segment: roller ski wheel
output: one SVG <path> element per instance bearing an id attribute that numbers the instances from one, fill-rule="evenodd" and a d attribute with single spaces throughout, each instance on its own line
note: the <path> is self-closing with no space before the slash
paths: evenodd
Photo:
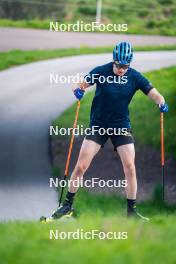
<path id="1" fill-rule="evenodd" d="M 53 221 L 55 220 L 51 217 L 49 217 L 41 216 L 40 218 L 40 222 L 43 223 L 48 223 Z"/>

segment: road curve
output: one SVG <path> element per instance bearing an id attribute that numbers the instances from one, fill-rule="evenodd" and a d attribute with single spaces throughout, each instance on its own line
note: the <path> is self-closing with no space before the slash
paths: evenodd
<path id="1" fill-rule="evenodd" d="M 55 208 L 57 199 L 55 191 L 49 187 L 49 178 L 51 175 L 51 169 L 48 152 L 48 144 L 49 126 L 54 118 L 75 101 L 71 91 L 71 85 L 63 84 L 51 85 L 49 82 L 49 73 L 56 73 L 63 75 L 72 75 L 78 72 L 87 72 L 95 66 L 111 61 L 111 54 L 100 54 L 98 55 L 87 55 L 63 58 L 33 63 L 26 65 L 13 68 L 0 72 L 0 116 L 1 120 L 0 133 L 0 144 L 1 148 L 0 155 L 0 221 L 5 220 L 22 220 L 37 219 L 43 214 L 49 214 L 51 210 Z M 136 53 L 133 67 L 144 72 L 150 70 L 158 69 L 165 66 L 174 65 L 176 60 L 176 51 L 166 51 L 164 52 L 142 52 Z"/>
<path id="2" fill-rule="evenodd" d="M 6 51 L 14 49 L 28 50 L 37 49 L 47 49 L 70 48 L 77 48 L 81 46 L 97 47 L 100 46 L 110 46 L 119 41 L 130 41 L 133 45 L 142 46 L 168 45 L 172 45 L 176 44 L 176 37 L 162 36 L 143 35 L 123 34 L 92 33 L 78 32 L 51 32 L 48 30 L 41 30 L 21 28 L 0 28 L 0 34 L 1 38 L 0 45 L 0 51 Z"/>

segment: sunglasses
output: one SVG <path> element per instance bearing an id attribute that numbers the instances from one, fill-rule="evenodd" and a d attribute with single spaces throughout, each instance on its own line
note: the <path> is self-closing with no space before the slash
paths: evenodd
<path id="1" fill-rule="evenodd" d="M 117 62 L 114 62 L 115 65 L 117 69 L 122 69 L 120 68 L 124 69 L 128 69 L 130 65 L 131 64 L 121 64 Z"/>

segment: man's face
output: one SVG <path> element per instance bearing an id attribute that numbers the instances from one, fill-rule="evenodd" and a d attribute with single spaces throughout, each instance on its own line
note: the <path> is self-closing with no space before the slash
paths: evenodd
<path id="1" fill-rule="evenodd" d="M 123 76 L 127 71 L 129 67 L 129 64 L 119 64 L 115 62 L 113 64 L 113 70 L 114 74 L 118 75 L 119 76 Z"/>

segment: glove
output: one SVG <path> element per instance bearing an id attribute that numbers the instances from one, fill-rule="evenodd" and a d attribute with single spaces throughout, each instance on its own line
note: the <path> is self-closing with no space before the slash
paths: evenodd
<path id="1" fill-rule="evenodd" d="M 79 100 L 81 100 L 84 95 L 85 91 L 80 88 L 76 88 L 74 91 L 74 93 L 75 97 Z"/>
<path id="2" fill-rule="evenodd" d="M 169 111 L 169 108 L 167 104 L 165 103 L 160 105 L 159 106 L 160 112 L 165 113 Z"/>

